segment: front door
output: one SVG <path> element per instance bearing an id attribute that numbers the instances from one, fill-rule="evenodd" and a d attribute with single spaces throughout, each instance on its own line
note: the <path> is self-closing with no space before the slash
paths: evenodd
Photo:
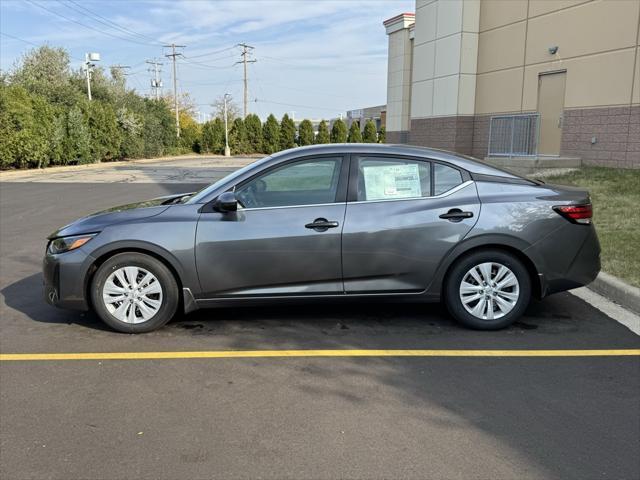
<path id="1" fill-rule="evenodd" d="M 424 291 L 429 285 L 438 266 L 448 251 L 464 238 L 477 221 L 480 207 L 475 184 L 467 178 L 465 173 L 449 165 L 424 160 L 370 156 L 352 157 L 352 174 L 358 176 L 351 183 L 358 191 L 348 193 L 354 201 L 348 202 L 343 233 L 343 258 L 344 286 L 347 294 L 387 292 L 408 293 Z"/>
<path id="2" fill-rule="evenodd" d="M 290 162 L 260 174 L 236 186 L 235 193 L 241 205 L 237 212 L 219 213 L 215 212 L 201 213 L 196 236 L 196 264 L 204 298 L 220 297 L 335 294 L 342 293 L 341 238 L 345 209 L 344 199 L 338 199 L 345 164 L 341 156 L 311 158 Z"/>
<path id="3" fill-rule="evenodd" d="M 540 117 L 540 124 L 538 153 L 542 155 L 559 155 L 561 143 L 565 90 L 566 72 L 557 72 L 553 73 L 539 74 L 538 97 L 538 110 Z"/>

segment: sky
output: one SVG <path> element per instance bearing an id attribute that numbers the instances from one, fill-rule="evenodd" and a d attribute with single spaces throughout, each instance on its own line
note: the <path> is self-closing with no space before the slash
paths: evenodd
<path id="1" fill-rule="evenodd" d="M 190 94 L 202 116 L 213 111 L 211 102 L 229 92 L 238 104 L 242 104 L 242 65 L 234 63 L 241 60 L 239 42 L 255 46 L 249 57 L 257 61 L 248 65 L 249 91 L 249 110 L 264 119 L 271 112 L 279 118 L 286 112 L 297 118 L 334 118 L 349 110 L 384 104 L 386 99 L 387 38 L 382 22 L 400 13 L 414 11 L 414 0 L 142 0 L 0 0 L 0 68 L 7 72 L 26 51 L 40 45 L 61 46 L 68 50 L 72 58 L 72 68 L 79 68 L 86 52 L 98 52 L 101 56 L 100 66 L 128 65 L 127 85 L 142 94 L 151 94 L 149 66 L 145 61 L 154 59 L 163 62 L 161 75 L 165 91 L 172 91 L 171 60 L 165 56 L 170 50 L 162 46 L 173 43 L 187 46 L 178 50 L 184 55 L 178 59 L 178 91 Z"/>

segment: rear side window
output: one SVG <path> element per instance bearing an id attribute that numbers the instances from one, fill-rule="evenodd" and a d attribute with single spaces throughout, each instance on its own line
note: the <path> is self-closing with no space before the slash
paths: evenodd
<path id="1" fill-rule="evenodd" d="M 430 162 L 405 159 L 362 157 L 358 159 L 358 176 L 357 201 L 365 201 L 427 197 L 431 195 L 431 166 Z"/>
<path id="2" fill-rule="evenodd" d="M 434 172 L 434 195 L 438 195 L 446 192 L 450 190 L 463 182 L 462 175 L 460 171 L 454 168 L 441 164 L 433 164 Z"/>

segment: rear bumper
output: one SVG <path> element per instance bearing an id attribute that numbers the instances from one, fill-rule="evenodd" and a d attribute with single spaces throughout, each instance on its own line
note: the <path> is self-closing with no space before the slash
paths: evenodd
<path id="1" fill-rule="evenodd" d="M 47 253 L 43 260 L 43 291 L 44 299 L 51 305 L 61 308 L 86 311 L 89 307 L 86 297 L 86 286 L 85 282 L 88 267 L 93 263 L 93 258 L 80 249 L 57 255 Z"/>
<path id="2" fill-rule="evenodd" d="M 584 239 L 577 250 L 569 249 L 567 245 L 559 245 L 555 248 L 563 248 L 565 252 L 569 252 L 574 251 L 573 257 L 569 254 L 567 260 L 569 262 L 566 267 L 559 271 L 554 268 L 548 268 L 543 276 L 542 295 L 543 296 L 588 285 L 596 278 L 601 269 L 601 261 L 600 257 L 601 249 L 595 229 L 592 225 L 588 226 L 573 225 L 569 228 L 577 229 L 580 228 L 584 229 Z M 571 239 L 575 242 L 575 236 Z"/>

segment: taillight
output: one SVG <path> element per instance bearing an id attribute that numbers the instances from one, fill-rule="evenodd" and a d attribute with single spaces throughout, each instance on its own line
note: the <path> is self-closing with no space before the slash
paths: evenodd
<path id="1" fill-rule="evenodd" d="M 554 206 L 553 209 L 562 216 L 570 221 L 574 223 L 581 224 L 590 224 L 593 216 L 592 208 L 592 204 L 586 204 L 582 205 L 576 205 Z"/>

